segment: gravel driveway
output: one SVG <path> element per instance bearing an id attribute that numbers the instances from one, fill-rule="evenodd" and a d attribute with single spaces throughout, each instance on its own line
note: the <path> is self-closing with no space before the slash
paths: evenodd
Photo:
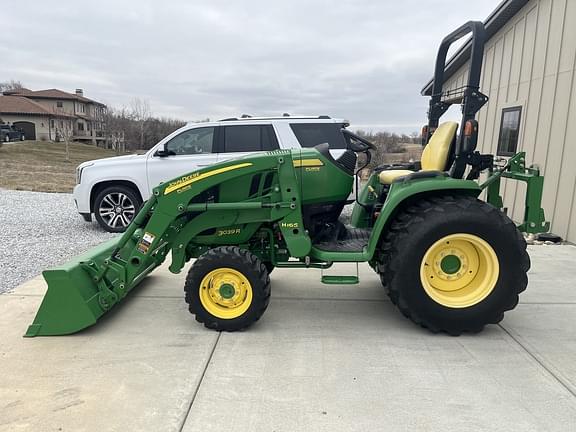
<path id="1" fill-rule="evenodd" d="M 86 223 L 77 212 L 71 194 L 18 191 L 0 189 L 0 256 L 0 293 L 11 290 L 23 282 L 39 274 L 43 270 L 60 264 L 115 235 L 105 232 L 95 223 Z"/>

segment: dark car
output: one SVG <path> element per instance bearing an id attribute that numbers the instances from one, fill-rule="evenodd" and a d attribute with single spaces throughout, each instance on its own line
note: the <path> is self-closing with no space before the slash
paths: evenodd
<path id="1" fill-rule="evenodd" d="M 18 140 L 19 141 L 25 141 L 25 135 L 23 131 L 15 128 L 13 126 L 6 124 L 2 124 L 0 127 L 0 140 L 4 142 L 14 141 Z"/>

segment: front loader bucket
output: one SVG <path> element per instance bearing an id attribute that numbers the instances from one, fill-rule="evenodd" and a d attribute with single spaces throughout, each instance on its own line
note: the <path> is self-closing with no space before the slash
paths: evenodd
<path id="1" fill-rule="evenodd" d="M 83 268 L 82 263 L 89 262 L 100 263 L 109 258 L 117 244 L 119 239 L 115 238 L 108 241 L 92 249 L 58 268 L 44 271 L 43 275 L 49 287 L 33 322 L 24 336 L 31 337 L 43 335 L 62 335 L 74 333 L 95 324 L 100 317 L 108 311 L 99 304 L 99 289 L 92 276 Z"/>
<path id="2" fill-rule="evenodd" d="M 141 229 L 157 200 L 154 196 L 146 202 L 122 236 L 103 243 L 58 268 L 42 272 L 49 287 L 33 322 L 28 329 L 24 337 L 31 337 L 43 335 L 63 335 L 77 332 L 96 323 L 98 319 L 124 298 L 144 277 L 162 263 L 169 247 L 169 243 L 159 241 L 162 236 L 156 236 Z M 169 225 L 161 227 L 163 232 L 168 229 Z"/>

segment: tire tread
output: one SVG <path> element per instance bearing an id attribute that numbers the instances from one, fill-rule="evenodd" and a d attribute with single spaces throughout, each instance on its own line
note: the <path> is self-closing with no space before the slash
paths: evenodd
<path id="1" fill-rule="evenodd" d="M 269 305 L 271 293 L 271 288 L 270 279 L 266 267 L 258 257 L 248 251 L 237 246 L 220 246 L 211 249 L 200 256 L 195 262 L 187 275 L 184 287 L 185 297 L 185 301 L 189 306 L 189 310 L 195 317 L 196 321 L 200 322 L 207 328 L 220 331 L 237 331 L 248 327 L 259 320 Z M 203 308 L 199 300 L 194 298 L 195 291 L 198 290 L 198 281 L 196 281 L 196 275 L 205 275 L 205 268 L 211 268 L 213 264 L 223 261 L 224 256 L 233 263 L 246 268 L 255 272 L 263 294 L 261 303 L 256 311 L 248 317 L 243 316 L 232 320 L 221 320 L 208 314 Z"/>
<path id="2" fill-rule="evenodd" d="M 415 323 L 436 333 L 442 331 L 452 335 L 458 335 L 464 332 L 476 333 L 482 330 L 485 324 L 496 324 L 502 320 L 506 311 L 512 309 L 518 304 L 519 294 L 525 290 L 528 282 L 526 273 L 530 267 L 530 259 L 526 250 L 526 243 L 522 235 L 517 229 L 514 223 L 503 213 L 494 207 L 473 197 L 457 195 L 441 195 L 426 198 L 412 204 L 399 213 L 391 224 L 381 243 L 382 261 L 379 266 L 381 282 L 386 289 L 391 302 L 396 305 L 403 315 Z M 522 276 L 515 286 L 510 298 L 497 309 L 492 311 L 483 324 L 458 328 L 439 327 L 433 322 L 421 316 L 411 308 L 403 297 L 402 289 L 395 281 L 397 273 L 404 264 L 399 258 L 399 252 L 400 246 L 406 243 L 414 227 L 425 222 L 422 215 L 433 214 L 444 214 L 448 211 L 453 211 L 454 208 L 459 209 L 481 211 L 491 218 L 496 224 L 495 228 L 506 231 L 509 236 L 516 239 L 516 246 L 520 253 L 520 265 Z"/>

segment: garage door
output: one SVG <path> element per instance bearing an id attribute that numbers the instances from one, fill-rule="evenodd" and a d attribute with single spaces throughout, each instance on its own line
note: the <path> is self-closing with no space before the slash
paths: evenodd
<path id="1" fill-rule="evenodd" d="M 16 129 L 20 129 L 24 132 L 26 141 L 27 140 L 36 140 L 35 124 L 31 122 L 22 121 L 20 122 L 14 122 L 13 125 Z"/>

